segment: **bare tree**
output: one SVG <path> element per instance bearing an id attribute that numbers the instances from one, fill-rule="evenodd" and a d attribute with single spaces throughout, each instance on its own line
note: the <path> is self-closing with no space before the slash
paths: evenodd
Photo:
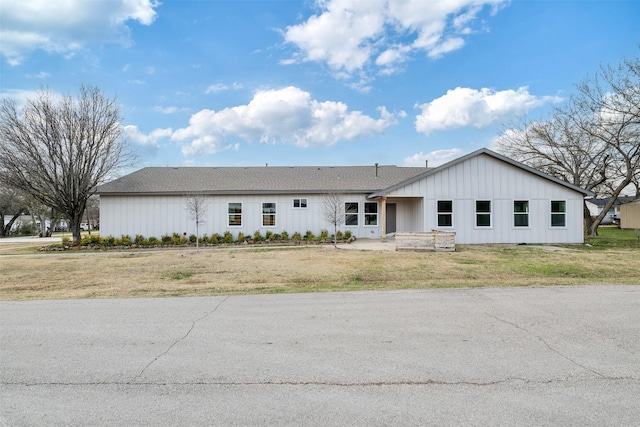
<path id="1" fill-rule="evenodd" d="M 586 233 L 597 236 L 597 228 L 622 191 L 637 178 L 640 167 L 640 57 L 623 59 L 618 67 L 602 66 L 599 73 L 592 77 L 587 77 L 578 87 L 578 93 L 571 98 L 565 107 L 555 110 L 550 120 L 543 122 L 523 122 L 514 129 L 507 130 L 498 141 L 499 150 L 507 155 L 580 187 L 609 197 L 600 214 L 592 219 L 585 205 L 584 212 Z"/>
<path id="2" fill-rule="evenodd" d="M 333 225 L 334 233 L 334 247 L 337 248 L 337 235 L 338 227 L 345 223 L 345 213 L 343 197 L 339 194 L 335 193 L 327 193 L 323 199 L 322 206 L 322 216 L 325 221 Z"/>
<path id="3" fill-rule="evenodd" d="M 0 192 L 0 237 L 6 237 L 17 219 L 26 212 L 24 197 L 17 191 L 2 185 Z M 5 224 L 5 220 L 8 216 L 9 220 Z"/>
<path id="4" fill-rule="evenodd" d="M 191 219 L 195 222 L 196 232 L 196 248 L 199 253 L 199 244 L 200 236 L 199 229 L 201 224 L 205 224 L 207 217 L 206 206 L 206 202 L 204 196 L 200 194 L 194 194 L 187 197 L 186 202 L 188 211 Z"/>
<path id="5" fill-rule="evenodd" d="M 94 192 L 97 186 L 115 174 L 121 168 L 132 164 L 133 156 L 128 150 L 123 135 L 119 108 L 114 98 L 108 98 L 98 88 L 81 86 L 77 98 L 57 95 L 47 90 L 42 90 L 19 111 L 15 101 L 4 99 L 0 102 L 0 180 L 31 196 L 43 204 L 59 211 L 69 220 L 74 242 L 80 242 L 80 225 L 88 199 Z"/>
<path id="6" fill-rule="evenodd" d="M 575 125 L 575 120 L 579 118 L 565 111 L 557 109 L 549 121 L 530 121 L 522 120 L 516 125 L 504 132 L 497 142 L 498 150 L 509 157 L 522 162 L 548 174 L 590 191 L 595 191 L 607 180 L 611 157 L 608 153 L 607 145 L 592 137 L 580 127 Z M 593 222 L 585 202 L 583 208 L 586 233 L 591 227 Z"/>
<path id="7" fill-rule="evenodd" d="M 26 207 L 32 218 L 33 224 L 39 224 L 39 237 L 47 237 L 47 224 L 48 219 L 51 226 L 53 225 L 53 219 L 49 217 L 50 212 L 51 214 L 51 209 L 37 200 L 31 196 L 28 196 L 25 201 Z"/>

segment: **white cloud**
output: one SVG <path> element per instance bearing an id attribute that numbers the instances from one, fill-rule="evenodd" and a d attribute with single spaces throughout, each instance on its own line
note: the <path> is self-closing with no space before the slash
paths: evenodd
<path id="1" fill-rule="evenodd" d="M 452 149 L 437 150 L 426 154 L 422 152 L 413 155 L 404 159 L 404 166 L 420 167 L 425 165 L 428 160 L 428 167 L 434 167 L 439 166 L 455 159 L 463 155 L 464 152 L 458 148 L 454 148 Z"/>
<path id="2" fill-rule="evenodd" d="M 130 31 L 125 22 L 135 20 L 144 25 L 150 25 L 156 17 L 155 9 L 160 4 L 155 0 L 91 0 L 41 1 L 3 0 L 0 4 L 0 15 L 2 15 L 2 27 L 0 31 L 0 52 L 9 64 L 17 66 L 29 52 L 40 49 L 69 56 L 89 45 L 111 43 L 130 44 Z"/>
<path id="3" fill-rule="evenodd" d="M 27 78 L 40 79 L 46 79 L 52 76 L 51 75 L 51 74 L 47 72 L 42 71 L 36 74 L 27 74 L 26 76 Z"/>
<path id="4" fill-rule="evenodd" d="M 460 49 L 464 44 L 464 39 L 457 37 L 452 37 L 444 40 L 439 43 L 429 50 L 428 55 L 433 58 L 441 57 L 444 54 Z"/>
<path id="5" fill-rule="evenodd" d="M 293 57 L 282 61 L 283 64 L 308 61 L 324 62 L 338 75 L 344 78 L 372 66 L 371 61 L 375 58 L 375 65 L 382 68 L 381 74 L 389 74 L 401 69 L 396 66 L 408 60 L 411 52 L 424 51 L 431 57 L 437 57 L 462 47 L 464 43 L 462 36 L 474 33 L 471 26 L 485 6 L 491 6 L 493 13 L 502 5 L 508 4 L 508 0 L 431 0 L 427 1 L 385 0 L 315 0 L 316 5 L 321 12 L 308 18 L 304 23 L 287 27 L 283 32 L 285 41 L 296 46 L 299 50 Z"/>
<path id="6" fill-rule="evenodd" d="M 17 108 L 22 109 L 28 102 L 30 100 L 36 99 L 41 93 L 40 91 L 32 90 L 27 90 L 11 89 L 6 92 L 0 93 L 0 98 L 15 102 Z M 59 94 L 55 93 L 56 97 Z"/>
<path id="7" fill-rule="evenodd" d="M 205 94 L 214 93 L 230 90 L 239 90 L 243 88 L 243 84 L 236 82 L 235 81 L 232 85 L 228 85 L 220 83 L 215 84 L 211 85 L 206 89 Z"/>
<path id="8" fill-rule="evenodd" d="M 124 132 L 128 139 L 138 145 L 146 147 L 158 147 L 159 143 L 159 140 L 166 138 L 170 138 L 173 132 L 171 128 L 161 129 L 156 129 L 151 132 L 152 133 L 146 134 L 140 131 L 137 126 L 133 125 L 124 126 Z"/>
<path id="9" fill-rule="evenodd" d="M 390 113 L 383 107 L 378 108 L 380 116 L 377 120 L 358 111 L 349 111 L 346 104 L 339 102 L 314 100 L 309 93 L 295 87 L 288 87 L 278 90 L 259 90 L 248 104 L 225 109 L 220 111 L 202 110 L 192 115 L 188 127 L 176 130 L 172 135 L 172 139 L 182 144 L 184 154 L 189 155 L 212 153 L 233 147 L 227 137 L 237 137 L 250 142 L 255 141 L 268 144 L 282 143 L 302 147 L 317 145 L 329 146 L 343 140 L 349 140 L 383 132 L 387 127 L 397 123 L 398 118 L 407 116 L 404 112 Z"/>
<path id="10" fill-rule="evenodd" d="M 530 94 L 527 87 L 521 87 L 515 90 L 496 91 L 485 87 L 479 90 L 459 87 L 449 91 L 443 96 L 425 104 L 417 105 L 423 112 L 416 117 L 415 126 L 417 131 L 428 135 L 434 131 L 465 127 L 469 126 L 480 129 L 501 120 L 524 114 L 531 109 L 550 102 L 561 102 L 562 98 L 551 96 L 538 97 Z"/>
<path id="11" fill-rule="evenodd" d="M 170 106 L 164 107 L 160 106 L 156 106 L 153 108 L 154 110 L 164 114 L 172 114 L 180 112 L 188 112 L 190 108 L 182 108 L 174 106 Z"/>

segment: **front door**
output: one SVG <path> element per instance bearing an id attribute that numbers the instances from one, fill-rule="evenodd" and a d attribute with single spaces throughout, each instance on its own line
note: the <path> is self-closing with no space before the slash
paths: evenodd
<path id="1" fill-rule="evenodd" d="M 394 233 L 396 230 L 396 203 L 386 203 L 386 233 Z"/>

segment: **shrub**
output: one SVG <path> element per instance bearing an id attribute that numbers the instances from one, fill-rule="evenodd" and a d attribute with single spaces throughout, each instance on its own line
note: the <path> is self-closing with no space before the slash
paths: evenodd
<path id="1" fill-rule="evenodd" d="M 344 238 L 344 234 L 342 233 L 343 232 L 339 230 L 337 231 L 335 236 L 336 240 L 342 240 Z"/>
<path id="2" fill-rule="evenodd" d="M 13 232 L 10 233 L 13 235 L 21 235 L 25 236 L 32 235 L 36 233 L 36 228 L 34 224 L 32 223 L 26 223 L 22 222 L 17 224 L 17 226 Z"/>
<path id="3" fill-rule="evenodd" d="M 344 238 L 346 239 L 350 239 L 352 235 L 352 232 L 350 230 L 346 230 L 344 234 Z"/>
<path id="4" fill-rule="evenodd" d="M 298 241 L 302 240 L 302 236 L 301 236 L 300 232 L 296 231 L 296 233 L 295 231 L 292 237 L 292 240 L 297 241 Z"/>
<path id="5" fill-rule="evenodd" d="M 181 244 L 182 242 L 182 236 L 178 233 L 174 232 L 171 237 L 171 243 L 175 245 Z"/>
<path id="6" fill-rule="evenodd" d="M 188 238 L 188 241 L 191 243 L 196 243 L 197 237 L 195 234 L 190 234 Z"/>
<path id="7" fill-rule="evenodd" d="M 168 235 L 162 235 L 161 238 L 161 242 L 164 244 L 168 244 L 172 242 L 172 237 Z"/>
<path id="8" fill-rule="evenodd" d="M 283 230 L 280 235 L 280 238 L 283 240 L 287 240 L 289 239 L 289 235 L 288 235 L 287 231 L 285 231 Z"/>
<path id="9" fill-rule="evenodd" d="M 148 244 L 148 240 L 143 236 L 139 234 L 137 234 L 134 239 L 134 243 L 137 245 L 146 245 Z"/>
<path id="10" fill-rule="evenodd" d="M 220 242 L 221 238 L 221 237 L 218 233 L 213 233 L 209 239 L 209 242 L 213 244 L 217 244 Z"/>
<path id="11" fill-rule="evenodd" d="M 265 240 L 274 240 L 274 234 L 271 230 L 267 230 L 265 233 Z"/>
<path id="12" fill-rule="evenodd" d="M 322 229 L 320 233 L 319 237 L 321 240 L 325 240 L 329 237 L 329 233 L 328 230 L 324 229 Z"/>
<path id="13" fill-rule="evenodd" d="M 131 245 L 131 240 L 130 236 L 126 235 L 123 234 L 121 237 L 121 243 L 123 246 L 127 246 Z"/>
<path id="14" fill-rule="evenodd" d="M 87 235 L 89 234 L 82 236 L 80 244 L 83 246 L 96 246 L 101 245 L 101 240 L 99 236 L 94 234 L 95 235 Z"/>
<path id="15" fill-rule="evenodd" d="M 62 245 L 65 246 L 69 246 L 71 245 L 71 241 L 69 237 L 63 237 L 62 240 Z"/>
<path id="16" fill-rule="evenodd" d="M 112 236 L 105 236 L 105 237 L 100 239 L 100 244 L 104 246 L 114 246 L 115 238 Z"/>
<path id="17" fill-rule="evenodd" d="M 236 241 L 239 242 L 244 242 L 246 239 L 246 237 L 243 232 L 239 232 Z"/>
<path id="18" fill-rule="evenodd" d="M 158 244 L 159 240 L 156 237 L 152 236 L 148 238 L 148 242 L 150 245 L 154 245 Z"/>
<path id="19" fill-rule="evenodd" d="M 224 235 L 223 240 L 225 243 L 233 243 L 233 236 L 231 232 L 229 231 L 225 231 Z"/>
<path id="20" fill-rule="evenodd" d="M 209 242 L 209 238 L 207 234 L 206 233 L 202 235 L 199 240 L 200 243 L 205 243 L 205 244 Z"/>
<path id="21" fill-rule="evenodd" d="M 261 234 L 259 230 L 256 230 L 253 235 L 253 240 L 257 242 L 261 241 L 262 239 L 262 238 Z"/>
<path id="22" fill-rule="evenodd" d="M 314 234 L 311 230 L 307 230 L 304 236 L 304 239 L 310 241 L 315 239 L 315 235 Z"/>

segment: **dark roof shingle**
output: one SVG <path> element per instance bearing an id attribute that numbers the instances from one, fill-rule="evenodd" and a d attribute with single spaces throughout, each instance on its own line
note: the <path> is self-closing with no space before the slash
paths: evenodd
<path id="1" fill-rule="evenodd" d="M 220 194 L 286 193 L 367 192 L 379 191 L 402 182 L 423 173 L 429 169 L 425 167 L 399 167 L 391 165 L 382 165 L 377 168 L 372 166 L 271 167 L 147 167 L 100 186 L 96 192 L 101 195 L 132 194 L 183 194 L 187 193 Z"/>

